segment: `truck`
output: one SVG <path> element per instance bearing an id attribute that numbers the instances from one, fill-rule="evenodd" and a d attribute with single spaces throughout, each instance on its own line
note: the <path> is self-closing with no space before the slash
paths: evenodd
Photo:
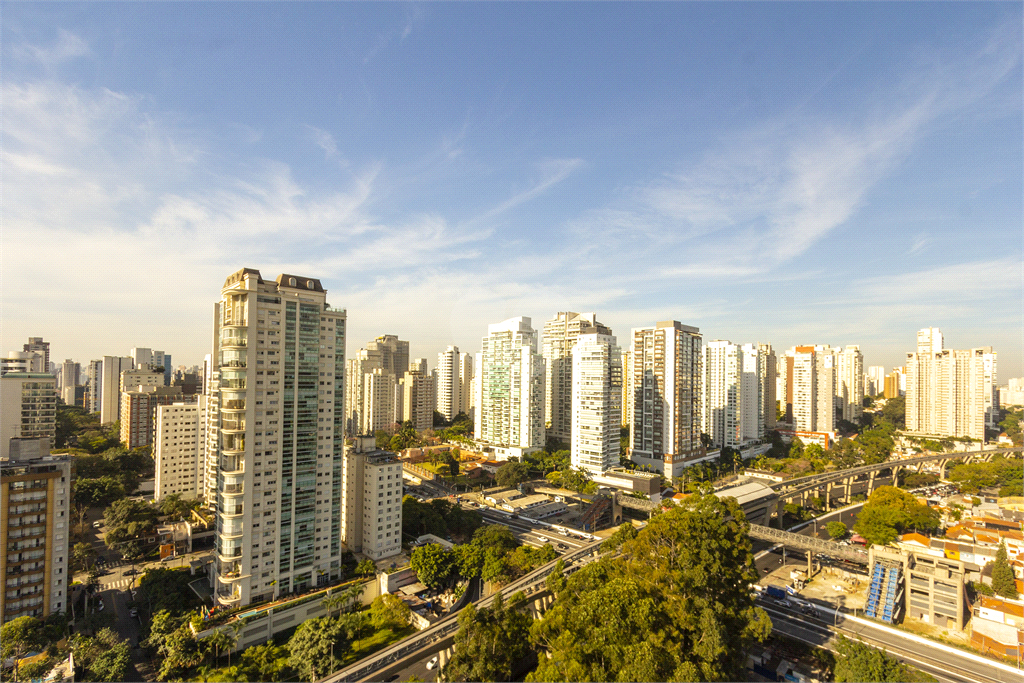
<path id="1" fill-rule="evenodd" d="M 767 586 L 765 591 L 768 596 L 774 599 L 779 600 L 784 600 L 786 597 L 786 591 L 778 586 L 773 586 L 769 585 L 771 586 Z"/>

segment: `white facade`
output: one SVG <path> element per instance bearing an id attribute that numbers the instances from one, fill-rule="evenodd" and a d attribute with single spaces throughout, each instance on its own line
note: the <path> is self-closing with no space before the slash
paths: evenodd
<path id="1" fill-rule="evenodd" d="M 438 353 L 436 373 L 436 409 L 449 421 L 455 417 L 463 401 L 462 394 L 462 386 L 459 369 L 459 361 L 461 354 L 457 346 L 448 346 L 446 350 Z"/>
<path id="2" fill-rule="evenodd" d="M 202 414 L 205 404 L 185 403 L 157 406 L 155 420 L 154 456 L 155 462 L 155 481 L 154 498 L 158 501 L 171 494 L 178 494 L 187 499 L 195 499 L 202 493 L 205 463 L 203 456 L 205 452 L 204 434 L 202 428 L 205 421 Z"/>
<path id="3" fill-rule="evenodd" d="M 825 344 L 817 346 L 797 346 L 786 353 L 790 360 L 788 365 L 790 392 L 788 399 L 791 406 L 793 429 L 799 432 L 833 432 L 835 428 L 836 384 L 836 366 L 834 350 Z"/>
<path id="4" fill-rule="evenodd" d="M 842 413 L 842 419 L 857 424 L 863 412 L 864 384 L 863 358 L 858 345 L 849 345 L 842 351 L 836 353 L 837 364 L 837 397 Z"/>
<path id="5" fill-rule="evenodd" d="M 583 328 L 572 350 L 572 414 L 571 463 L 574 468 L 583 468 L 594 474 L 600 474 L 619 465 L 621 417 L 622 375 L 621 352 L 614 336 L 598 333 L 595 328 Z"/>
<path id="6" fill-rule="evenodd" d="M 544 360 L 537 352 L 537 336 L 528 317 L 518 317 L 488 326 L 488 336 L 483 338 L 482 351 L 477 357 L 480 378 L 475 429 L 476 438 L 494 447 L 499 458 L 517 455 L 542 448 L 544 444 Z"/>
<path id="7" fill-rule="evenodd" d="M 743 443 L 743 428 L 741 416 L 742 397 L 741 378 L 743 362 L 739 346 L 728 341 L 714 340 L 703 347 L 703 401 L 701 430 L 710 437 L 714 445 L 738 448 Z"/>
<path id="8" fill-rule="evenodd" d="M 30 372 L 44 372 L 41 368 L 42 363 L 38 354 L 31 352 L 21 352 L 13 351 L 8 353 L 7 357 L 0 359 L 0 376 L 9 372 L 29 373 Z"/>
<path id="9" fill-rule="evenodd" d="M 55 433 L 57 393 L 56 388 L 56 378 L 47 373 L 22 373 L 10 372 L 0 378 L 0 458 L 9 458 L 11 439 L 32 439 L 45 438 L 51 448 Z"/>
<path id="10" fill-rule="evenodd" d="M 594 313 L 559 312 L 544 324 L 542 353 L 545 363 L 545 400 L 544 419 L 548 435 L 567 443 L 572 436 L 573 415 L 572 410 L 572 370 L 573 366 L 572 351 L 582 330 L 594 329 L 603 335 L 612 335 L 611 330 L 597 320 Z"/>
<path id="11" fill-rule="evenodd" d="M 122 390 L 121 379 L 121 373 L 133 369 L 133 360 L 129 357 L 104 356 L 102 363 L 102 377 L 100 395 L 100 403 L 101 423 L 106 424 L 118 420 L 120 416 L 120 399 Z"/>
<path id="12" fill-rule="evenodd" d="M 778 407 L 777 398 L 777 376 L 778 360 L 771 344 L 767 343 L 758 343 L 758 348 L 761 358 L 760 381 L 762 389 L 762 409 L 764 430 L 772 430 L 776 428 Z"/>
<path id="13" fill-rule="evenodd" d="M 676 321 L 663 321 L 651 327 L 633 328 L 630 365 L 633 396 L 629 456 L 639 465 L 650 466 L 667 477 L 678 477 L 686 466 L 704 455 L 700 439 L 702 391 L 702 339 L 698 328 L 684 325 Z"/>
<path id="14" fill-rule="evenodd" d="M 102 387 L 102 370 L 103 364 L 102 360 L 92 360 L 89 364 L 87 372 L 87 411 L 91 413 L 98 413 L 101 409 Z"/>
<path id="15" fill-rule="evenodd" d="M 968 437 L 984 441 L 989 412 L 994 412 L 992 390 L 996 380 L 996 354 L 990 346 L 967 350 L 941 350 L 937 352 L 908 353 L 906 368 L 906 431 L 939 436 Z"/>
<path id="16" fill-rule="evenodd" d="M 390 428 L 396 421 L 396 405 L 397 395 L 396 376 L 386 371 L 378 368 L 363 376 L 363 405 L 364 425 L 362 434 L 373 434 L 378 430 Z"/>
<path id="17" fill-rule="evenodd" d="M 420 431 L 430 429 L 433 423 L 433 413 L 435 408 L 436 390 L 434 376 L 423 371 L 410 371 L 406 373 L 400 385 L 401 391 L 397 402 L 402 406 L 401 417 L 402 422 L 411 421 L 416 430 Z"/>
<path id="18" fill-rule="evenodd" d="M 944 348 L 944 342 L 942 332 L 937 328 L 925 328 L 918 331 L 917 336 L 917 353 L 936 353 L 941 352 Z"/>
<path id="19" fill-rule="evenodd" d="M 212 579 L 215 600 L 221 605 L 242 605 L 312 588 L 339 576 L 343 549 L 341 523 L 343 458 L 345 311 L 329 307 L 319 279 L 281 274 L 276 281 L 265 282 L 257 270 L 245 268 L 227 277 L 215 310 L 213 362 L 218 371 L 217 396 L 209 402 L 211 438 L 217 449 L 217 547 Z"/>
<path id="20" fill-rule="evenodd" d="M 884 381 L 886 374 L 884 366 L 871 366 L 867 368 L 865 386 L 865 395 L 876 396 L 880 394 L 884 391 Z"/>

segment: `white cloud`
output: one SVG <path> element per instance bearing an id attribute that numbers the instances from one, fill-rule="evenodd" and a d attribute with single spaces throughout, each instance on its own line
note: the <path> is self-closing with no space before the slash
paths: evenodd
<path id="1" fill-rule="evenodd" d="M 44 47 L 25 44 L 12 47 L 12 54 L 17 58 L 24 60 L 33 60 L 39 62 L 45 66 L 54 66 L 72 59 L 88 56 L 92 52 L 87 42 L 78 36 L 61 28 L 54 44 Z"/>

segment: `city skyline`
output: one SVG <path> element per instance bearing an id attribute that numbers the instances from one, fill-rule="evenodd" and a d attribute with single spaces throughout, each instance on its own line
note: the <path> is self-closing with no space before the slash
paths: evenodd
<path id="1" fill-rule="evenodd" d="M 1000 353 L 1000 378 L 1022 377 L 1020 291 L 1021 139 L 1021 7 L 1001 4 L 685 4 L 640 5 L 262 5 L 245 7 L 157 5 L 97 6 L 7 4 L 3 23 L 4 192 L 0 353 L 19 349 L 30 335 L 51 341 L 54 363 L 122 355 L 139 345 L 168 350 L 177 365 L 196 365 L 210 351 L 211 310 L 224 273 L 247 267 L 320 279 L 334 305 L 349 309 L 349 352 L 385 333 L 409 340 L 411 357 L 433 358 L 451 344 L 476 354 L 487 325 L 521 315 L 542 323 L 560 311 L 593 311 L 622 340 L 634 329 L 671 319 L 699 328 L 706 342 L 860 345 L 865 366 L 902 366 L 919 328 L 940 327 L 955 350 L 991 346 Z M 38 255 L 41 244 L 61 245 L 62 251 Z"/>

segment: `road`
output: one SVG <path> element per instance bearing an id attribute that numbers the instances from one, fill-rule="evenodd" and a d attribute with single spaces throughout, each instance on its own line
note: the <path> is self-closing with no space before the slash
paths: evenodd
<path id="1" fill-rule="evenodd" d="M 759 604 L 770 614 L 775 632 L 790 636 L 816 646 L 832 649 L 831 639 L 838 633 L 860 639 L 869 644 L 882 648 L 902 661 L 931 674 L 943 683 L 966 681 L 974 683 L 1015 683 L 1022 679 L 1019 672 L 1009 671 L 994 662 L 990 663 L 979 661 L 953 648 L 951 652 L 932 644 L 920 643 L 901 636 L 884 627 L 852 621 L 840 613 L 831 621 L 828 616 L 817 610 L 813 615 L 799 610 L 796 604 L 791 608 L 785 608 L 770 599 L 762 599 Z"/>

